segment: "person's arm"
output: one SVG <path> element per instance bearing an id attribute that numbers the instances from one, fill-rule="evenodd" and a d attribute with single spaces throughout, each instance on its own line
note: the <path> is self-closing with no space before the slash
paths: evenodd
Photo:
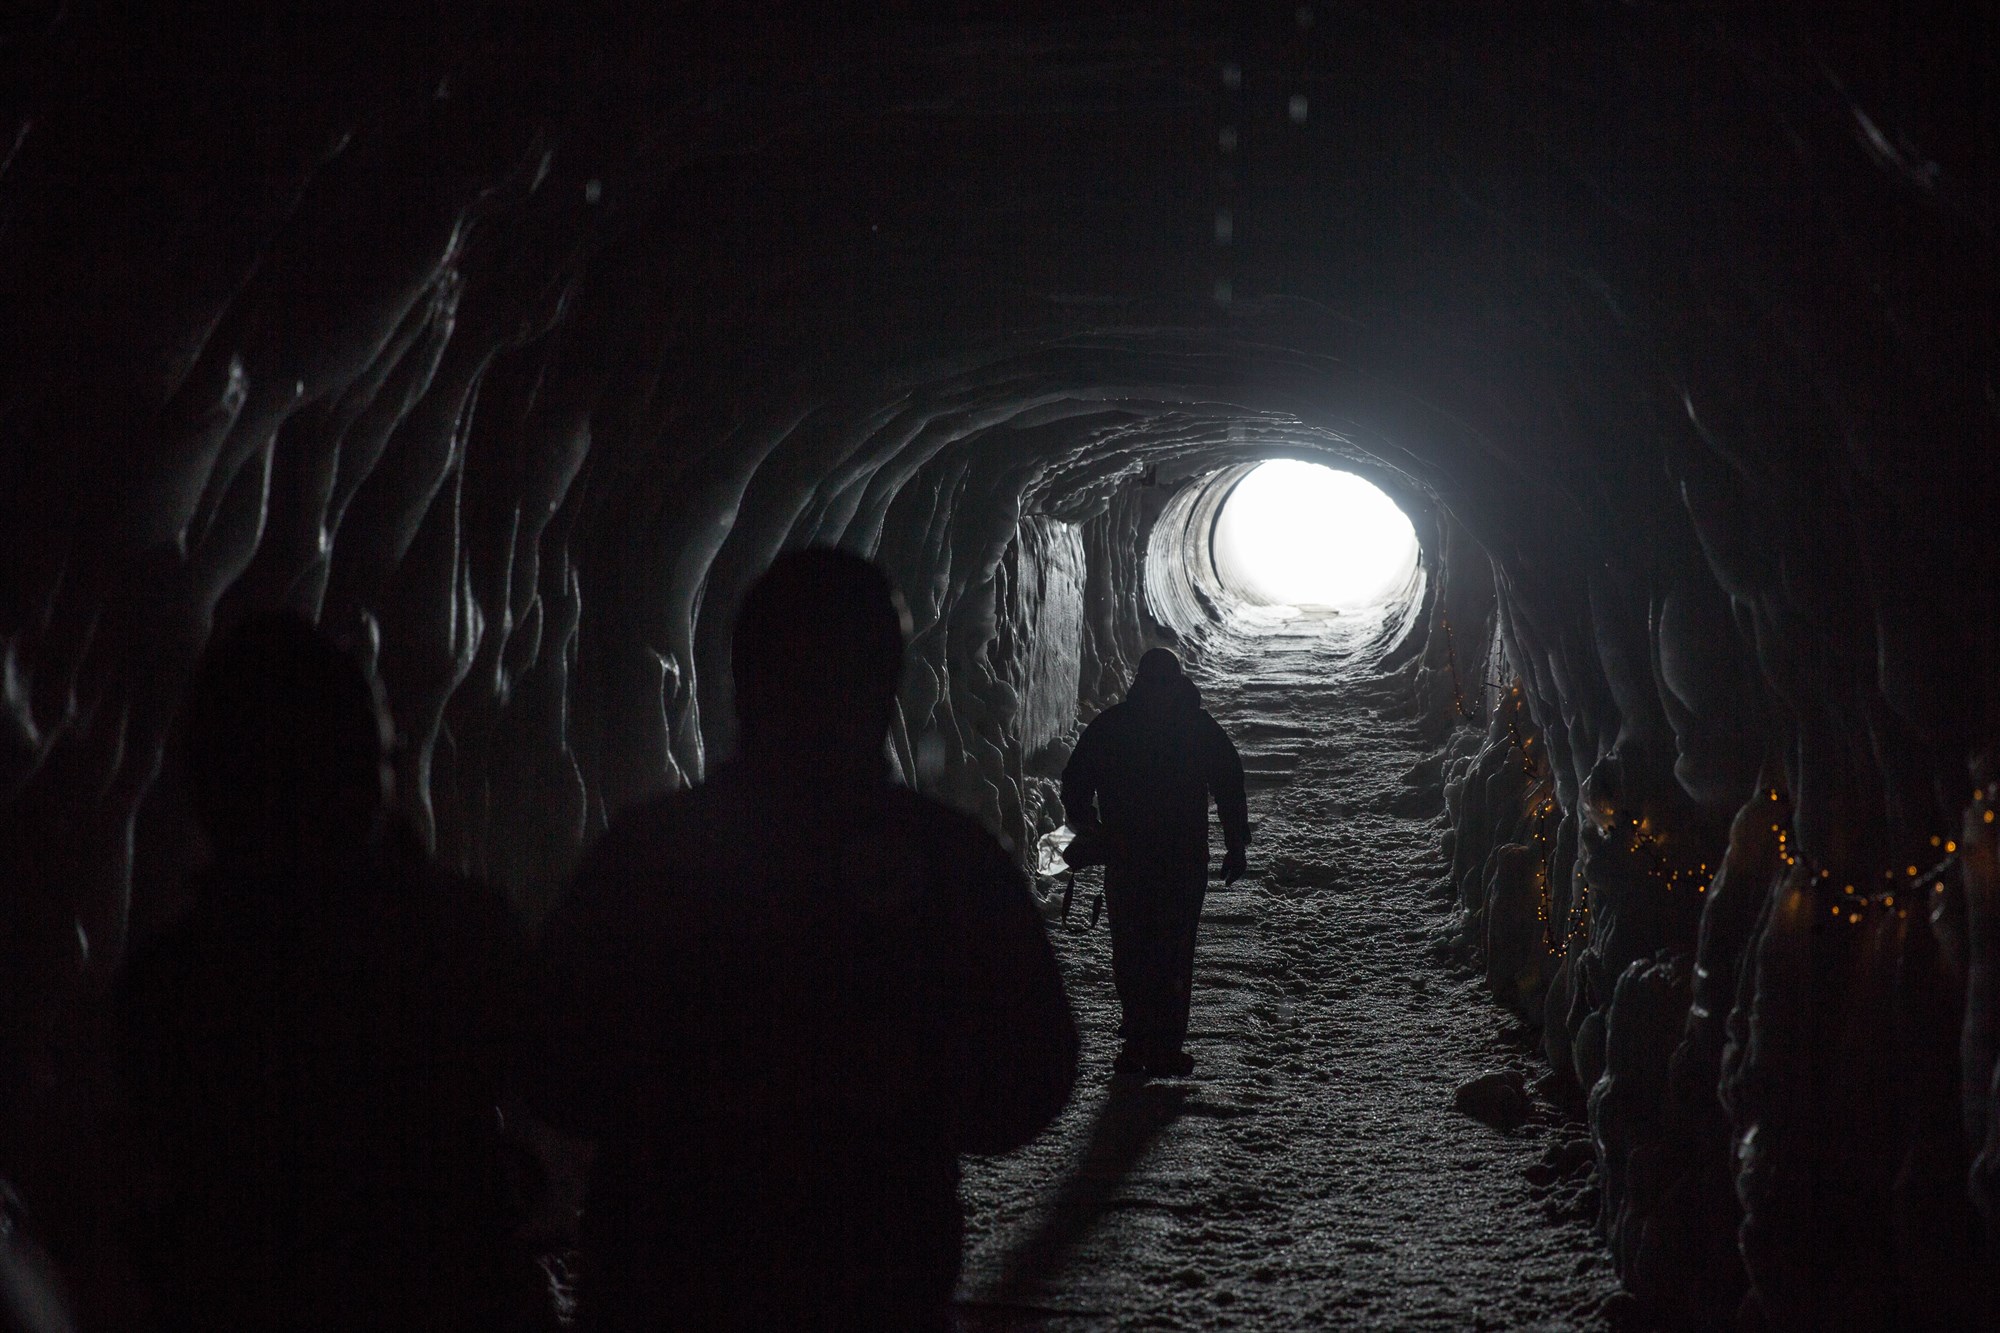
<path id="1" fill-rule="evenodd" d="M 630 1102 L 635 1074 L 644 1058 L 634 1017 L 645 1010 L 632 1001 L 644 975 L 640 912 L 633 902 L 639 850 L 636 840 L 615 824 L 588 855 L 543 924 L 522 984 L 521 1038 L 515 1049 L 503 1108 L 510 1139 L 527 1157 L 520 1163 L 523 1216 L 514 1240 L 540 1250 L 573 1247 L 595 1151 L 618 1107 Z"/>
<path id="2" fill-rule="evenodd" d="M 646 933 L 645 911 L 634 902 L 636 842 L 614 825 L 585 859 L 564 896 L 544 922 L 532 960 L 526 993 L 529 1005 L 511 1073 L 512 1088 L 535 1118 L 572 1139 L 595 1140 L 604 1134 L 609 1117 L 629 1101 L 635 1074 L 645 1056 L 633 1016 L 646 1010 L 635 1002 L 645 969 L 640 940 Z"/>
<path id="3" fill-rule="evenodd" d="M 522 1155 L 511 1163 L 524 1177 L 513 1182 L 523 1211 L 514 1232 L 514 1240 L 534 1253 L 548 1253 L 576 1247 L 589 1176 L 596 1157 L 596 1141 L 567 1134 L 537 1116 L 516 1098 L 502 1108 L 507 1136 Z"/>
<path id="4" fill-rule="evenodd" d="M 959 926 L 962 987 L 958 1008 L 962 1079 L 959 1094 L 959 1152 L 985 1155 L 1005 1152 L 1025 1144 L 1049 1124 L 1066 1104 L 1076 1077 L 1079 1039 L 1054 953 L 1022 872 L 989 837 L 981 836 Z"/>
<path id="5" fill-rule="evenodd" d="M 1247 865 L 1247 847 L 1250 837 L 1244 769 L 1238 751 L 1222 727 L 1209 719 L 1210 755 L 1208 765 L 1208 783 L 1216 804 L 1226 849 L 1223 871 L 1224 882 L 1232 883 L 1244 873 Z"/>
<path id="6" fill-rule="evenodd" d="M 1097 830 L 1100 823 L 1096 803 L 1101 736 L 1095 721 L 1086 726 L 1061 774 L 1060 797 L 1067 826 L 1080 833 Z"/>

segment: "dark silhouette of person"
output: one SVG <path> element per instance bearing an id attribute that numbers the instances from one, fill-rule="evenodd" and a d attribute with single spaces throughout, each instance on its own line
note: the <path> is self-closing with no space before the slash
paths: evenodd
<path id="1" fill-rule="evenodd" d="M 1030 1140 L 1063 1108 L 1074 1080 L 1078 1040 L 1060 975 L 1023 872 L 976 822 L 890 781 L 886 747 L 904 650 L 904 618 L 886 576 L 856 555 L 812 548 L 782 555 L 744 597 L 731 641 L 740 755 L 695 788 L 663 796 L 612 821 L 544 930 L 540 1029 L 522 1065 L 525 1099 L 555 1129 L 596 1143 L 581 1219 L 580 1322 L 587 1330 L 724 1329 L 945 1330 L 962 1236 L 958 1156 L 1004 1152 Z"/>
<path id="2" fill-rule="evenodd" d="M 1192 1071 L 1193 1059 L 1183 1049 L 1188 1026 L 1196 936 L 1209 867 L 1209 799 L 1214 797 L 1225 841 L 1223 880 L 1231 884 L 1245 872 L 1249 829 L 1243 768 L 1235 747 L 1220 725 L 1201 707 L 1199 694 L 1170 650 L 1156 647 L 1143 655 L 1126 699 L 1102 712 L 1086 727 L 1061 776 L 1061 802 L 1072 829 L 1101 839 L 1105 863 L 1105 899 L 1112 934 L 1114 983 L 1123 1011 L 1118 1072 L 1183 1075 Z"/>
<path id="3" fill-rule="evenodd" d="M 162 1329 L 495 1329 L 532 1319 L 533 1263 L 510 1253 L 496 1110 L 524 982 L 525 946 L 502 900 L 434 867 L 390 819 L 387 715 L 369 674 L 300 616 L 273 613 L 247 619 L 216 641 L 198 668 L 180 719 L 180 748 L 194 806 L 213 852 L 186 914 L 133 955 L 120 986 L 126 1142 L 137 1179 L 130 1236 Z"/>

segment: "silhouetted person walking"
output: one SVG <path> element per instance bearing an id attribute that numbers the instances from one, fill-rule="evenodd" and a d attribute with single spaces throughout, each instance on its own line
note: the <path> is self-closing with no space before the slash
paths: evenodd
<path id="1" fill-rule="evenodd" d="M 533 1292 L 531 1263 L 512 1261 L 505 1237 L 496 1112 L 525 955 L 503 902 L 434 868 L 389 825 L 385 713 L 362 666 L 294 615 L 249 619 L 212 646 L 194 680 L 180 726 L 187 774 L 214 855 L 186 915 L 132 958 L 121 993 L 129 1144 L 137 1177 L 132 1240 L 165 1329 L 487 1329 L 517 1327 Z"/>
<path id="2" fill-rule="evenodd" d="M 1191 1072 L 1194 1062 L 1182 1049 L 1188 1026 L 1195 942 L 1209 865 L 1208 806 L 1213 794 L 1227 846 L 1222 877 L 1231 884 L 1244 873 L 1249 832 L 1243 765 L 1224 730 L 1201 708 L 1199 694 L 1171 651 L 1156 647 L 1143 655 L 1126 700 L 1103 711 L 1086 727 L 1062 774 L 1061 799 L 1071 828 L 1101 837 L 1105 855 L 1105 894 L 1112 934 L 1114 983 L 1121 1002 L 1124 1045 L 1116 1065 L 1121 1072 L 1179 1075 Z"/>
<path id="3" fill-rule="evenodd" d="M 889 781 L 885 749 L 903 653 L 902 617 L 885 576 L 864 560 L 827 549 L 784 554 L 746 596 L 732 638 L 741 756 L 699 787 L 657 799 L 612 822 L 545 930 L 542 1026 L 522 1067 L 529 1101 L 552 1125 L 599 1145 L 583 1208 L 580 1318 L 586 1329 L 945 1329 L 959 1265 L 958 1155 L 1007 1151 L 1038 1133 L 1065 1103 L 1074 1078 L 1077 1038 L 1054 958 L 1023 875 L 995 840 L 970 820 Z"/>

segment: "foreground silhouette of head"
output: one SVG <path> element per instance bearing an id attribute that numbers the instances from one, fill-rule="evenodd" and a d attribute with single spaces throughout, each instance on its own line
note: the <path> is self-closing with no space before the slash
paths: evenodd
<path id="1" fill-rule="evenodd" d="M 387 715 L 371 678 L 359 662 L 297 613 L 255 614 L 219 636 L 206 653 L 191 685 L 181 721 L 184 752 L 196 812 L 222 863 L 241 869 L 275 873 L 317 869 L 333 858 L 366 845 L 378 834 L 389 796 Z"/>
<path id="2" fill-rule="evenodd" d="M 907 618 L 888 576 L 868 560 L 833 548 L 811 548 L 782 554 L 748 592 L 739 611 L 732 642 L 736 710 L 744 755 L 754 761 L 807 767 L 878 762 L 888 734 L 907 632 Z"/>
<path id="3" fill-rule="evenodd" d="M 1166 648 L 1153 648 L 1143 654 L 1138 664 L 1133 683 L 1126 696 L 1128 701 L 1137 706 L 1147 715 L 1159 718 L 1180 716 L 1199 707 L 1199 694 L 1193 683 L 1185 674 L 1177 657 Z"/>
<path id="4" fill-rule="evenodd" d="M 1135 685 L 1147 689 L 1157 689 L 1181 678 L 1184 673 L 1179 659 L 1168 649 L 1156 646 L 1142 655 L 1138 664 L 1135 677 Z"/>

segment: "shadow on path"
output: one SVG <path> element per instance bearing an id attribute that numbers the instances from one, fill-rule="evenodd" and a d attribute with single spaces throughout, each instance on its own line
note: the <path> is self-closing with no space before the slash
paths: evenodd
<path id="1" fill-rule="evenodd" d="M 999 1280 L 978 1298 L 958 1302 L 965 1316 L 1079 1316 L 1108 1312 L 1061 1309 L 1040 1304 L 1071 1252 L 1106 1213 L 1119 1206 L 1118 1190 L 1154 1141 L 1183 1114 L 1192 1089 L 1185 1084 L 1152 1082 L 1116 1076 L 1092 1125 L 1079 1163 L 1046 1207 L 1036 1228 L 1002 1261 Z"/>

